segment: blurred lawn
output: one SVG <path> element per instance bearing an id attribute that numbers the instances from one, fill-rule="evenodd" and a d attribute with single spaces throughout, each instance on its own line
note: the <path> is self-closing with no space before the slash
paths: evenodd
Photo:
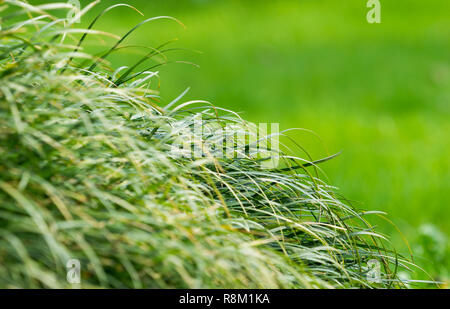
<path id="1" fill-rule="evenodd" d="M 449 0 L 382 1 L 382 24 L 366 23 L 366 1 L 192 1 L 128 1 L 143 11 L 146 16 L 171 15 L 181 20 L 188 28 L 183 28 L 171 21 L 155 21 L 142 27 L 127 40 L 125 45 L 134 44 L 156 46 L 173 38 L 180 38 L 173 46 L 199 50 L 203 54 L 181 51 L 169 53 L 169 59 L 194 61 L 200 68 L 182 64 L 171 64 L 160 68 L 162 98 L 168 102 L 188 87 L 192 87 L 185 99 L 206 99 L 219 106 L 241 111 L 246 119 L 256 122 L 280 122 L 282 128 L 297 127 L 311 129 L 322 138 L 327 149 L 309 133 L 290 133 L 316 158 L 342 150 L 342 155 L 323 165 L 331 183 L 339 187 L 344 196 L 354 201 L 357 208 L 385 210 L 410 241 L 417 263 L 426 269 L 435 279 L 448 280 L 450 267 L 449 233 L 450 151 L 449 143 L 450 127 L 450 4 Z M 121 35 L 144 18 L 130 9 L 121 8 L 108 13 L 96 27 Z M 126 49 L 119 55 L 113 55 L 110 60 L 131 65 L 143 51 L 138 49 Z M 407 252 L 400 236 L 390 224 L 379 220 L 380 229 L 392 238 L 396 246 Z M 121 1 L 102 1 L 104 7 Z"/>

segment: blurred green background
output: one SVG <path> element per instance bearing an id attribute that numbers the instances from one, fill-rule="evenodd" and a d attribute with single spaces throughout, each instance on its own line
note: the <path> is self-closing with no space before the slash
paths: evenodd
<path id="1" fill-rule="evenodd" d="M 369 24 L 366 20 L 367 9 L 365 0 L 332 1 L 321 0 L 269 1 L 243 1 L 197 0 L 183 1 L 144 0 L 126 2 L 139 8 L 146 16 L 169 15 L 177 18 L 187 25 L 185 29 L 172 21 L 160 20 L 144 25 L 124 42 L 124 46 L 135 44 L 155 47 L 174 38 L 180 39 L 169 46 L 201 51 L 174 51 L 167 54 L 170 60 L 192 61 L 201 67 L 182 64 L 170 64 L 159 68 L 162 102 L 169 102 L 190 86 L 186 99 L 206 99 L 219 106 L 242 112 L 243 117 L 254 122 L 279 122 L 282 128 L 299 127 L 312 130 L 322 138 L 323 144 L 310 133 L 293 132 L 289 133 L 317 159 L 342 150 L 342 155 L 320 166 L 326 171 L 330 183 L 340 188 L 340 193 L 360 209 L 375 209 L 385 211 L 409 241 L 417 264 L 423 267 L 434 279 L 448 282 L 450 275 L 449 223 L 450 211 L 449 197 L 450 187 L 450 2 L 446 0 L 411 0 L 381 1 L 381 24 Z M 118 8 L 104 16 L 96 28 L 122 35 L 144 18 L 129 8 Z M 109 58 L 116 66 L 133 64 L 145 51 L 140 48 L 128 48 Z M 389 222 L 372 218 L 400 251 L 407 254 L 408 250 L 400 235 Z M 419 272 L 412 279 L 428 280 L 427 276 Z M 121 1 L 103 1 L 99 7 L 105 7 Z M 100 11 L 98 7 L 90 14 L 91 18 Z M 84 7 L 90 1 L 80 1 Z M 90 20 L 84 16 L 83 25 Z"/>

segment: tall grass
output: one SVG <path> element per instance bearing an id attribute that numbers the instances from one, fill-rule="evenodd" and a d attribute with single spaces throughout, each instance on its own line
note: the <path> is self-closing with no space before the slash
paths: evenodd
<path id="1" fill-rule="evenodd" d="M 349 205 L 315 174 L 318 162 L 310 162 L 281 153 L 282 168 L 264 169 L 250 144 L 236 150 L 243 156 L 234 159 L 209 155 L 199 158 L 173 156 L 171 147 L 179 138 L 178 131 L 192 126 L 199 115 L 214 129 L 187 137 L 199 146 L 214 138 L 228 139 L 216 134 L 226 126 L 234 128 L 233 134 L 249 125 L 236 114 L 202 101 L 182 102 L 182 96 L 166 107 L 160 106 L 157 91 L 158 77 L 154 69 L 139 70 L 139 65 L 156 56 L 167 63 L 163 45 L 152 50 L 133 67 L 116 69 L 106 61 L 111 52 L 118 52 L 127 36 L 147 22 L 155 22 L 159 18 L 146 19 L 122 37 L 93 30 L 95 21 L 86 29 L 77 29 L 51 11 L 71 8 L 66 4 L 29 5 L 25 2 L 9 0 L 1 4 L 0 87 L 0 259 L 0 287 L 53 288 L 70 287 L 66 280 L 66 264 L 69 259 L 81 260 L 82 287 L 181 288 L 260 288 L 405 287 L 406 283 L 398 278 L 398 268 L 408 269 L 411 263 L 391 250 L 384 236 L 377 233 L 364 217 L 381 212 L 360 212 Z M 87 36 L 111 36 L 117 42 L 96 56 L 83 52 L 83 42 Z M 372 259 L 380 262 L 381 282 L 368 281 L 369 266 L 367 262 Z M 104 18 L 108 10 L 97 16 Z M 110 9 L 128 9 L 115 6 Z"/>

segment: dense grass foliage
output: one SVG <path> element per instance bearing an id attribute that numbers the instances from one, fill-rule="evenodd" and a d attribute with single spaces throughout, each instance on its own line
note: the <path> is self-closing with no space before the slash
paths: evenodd
<path id="1" fill-rule="evenodd" d="M 223 127 L 232 124 L 236 132 L 249 125 L 236 114 L 201 101 L 181 102 L 182 98 L 165 107 L 160 106 L 156 91 L 158 80 L 155 71 L 135 71 L 123 67 L 115 71 L 107 61 L 110 53 L 118 51 L 125 38 L 89 29 L 77 29 L 50 11 L 69 7 L 65 3 L 32 7 L 24 2 L 10 0 L 1 7 L 2 21 L 0 55 L 0 251 L 0 287 L 67 287 L 65 266 L 68 260 L 75 258 L 81 260 L 82 287 L 202 287 L 245 288 L 366 287 L 405 287 L 397 275 L 399 268 L 408 268 L 409 262 L 394 252 L 366 220 L 364 216 L 378 212 L 359 212 L 336 196 L 333 189 L 317 177 L 315 163 L 281 153 L 282 168 L 265 169 L 261 165 L 262 156 L 249 145 L 235 150 L 243 155 L 239 158 L 222 158 L 212 155 L 196 158 L 174 156 L 170 149 L 179 137 L 178 131 L 193 126 L 195 117 L 200 115 L 213 128 L 188 137 L 196 144 L 203 145 Z M 81 34 L 111 37 L 118 42 L 95 57 L 83 52 Z M 367 281 L 369 268 L 367 262 L 372 259 L 380 263 L 381 283 Z M 144 59 L 163 55 L 163 49 L 149 52 Z"/>
<path id="2" fill-rule="evenodd" d="M 149 24 L 129 38 L 127 44 L 155 46 L 174 38 L 181 39 L 170 46 L 199 50 L 203 53 L 179 52 L 171 54 L 171 59 L 181 59 L 196 62 L 200 68 L 171 64 L 160 69 L 161 83 L 161 96 L 169 101 L 190 86 L 186 99 L 203 98 L 223 107 L 239 112 L 248 120 L 256 122 L 279 122 L 283 128 L 300 127 L 311 129 L 321 137 L 330 153 L 342 151 L 342 155 L 321 165 L 334 185 L 359 208 L 386 211 L 410 242 L 416 262 L 425 268 L 436 280 L 445 281 L 450 277 L 450 172 L 450 108 L 450 17 L 450 0 L 381 1 L 382 24 L 368 24 L 365 18 L 367 13 L 366 1 L 304 0 L 252 1 L 229 0 L 133 0 L 145 14 L 170 15 L 182 20 L 187 29 L 168 22 Z M 137 13 L 123 14 L 119 11 L 111 11 L 109 16 L 98 23 L 98 29 L 115 29 L 116 33 L 124 33 L 137 17 Z M 291 134 L 315 159 L 327 155 L 327 149 L 312 135 L 294 130 Z M 407 254 L 408 249 L 394 227 L 387 222 L 373 218 L 378 230 L 390 236 L 396 248 Z M 123 65 L 133 63 L 140 49 L 127 49 L 113 60 Z M 106 6 L 121 0 L 109 0 L 99 5 Z M 91 19 L 83 18 L 81 24 L 87 24 Z M 418 273 L 412 277 L 428 278 Z M 162 26 L 168 31 L 157 31 Z"/>

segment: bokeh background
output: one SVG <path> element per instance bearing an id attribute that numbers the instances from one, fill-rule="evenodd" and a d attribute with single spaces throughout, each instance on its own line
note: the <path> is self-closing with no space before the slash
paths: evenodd
<path id="1" fill-rule="evenodd" d="M 189 87 L 185 99 L 205 99 L 219 106 L 242 112 L 243 117 L 254 122 L 279 122 L 282 129 L 297 127 L 313 130 L 321 139 L 308 132 L 294 131 L 288 134 L 295 139 L 316 159 L 343 150 L 340 156 L 321 165 L 328 177 L 328 182 L 340 188 L 340 193 L 361 209 L 385 211 L 407 239 L 416 263 L 425 269 L 433 279 L 448 282 L 450 275 L 450 251 L 448 242 L 450 230 L 450 120 L 450 2 L 446 0 L 381 0 L 381 24 L 369 24 L 366 20 L 367 9 L 365 0 L 336 1 L 332 0 L 254 1 L 212 0 L 144 0 L 125 2 L 135 6 L 144 13 L 145 17 L 128 8 L 118 8 L 105 15 L 95 28 L 122 35 L 146 17 L 169 14 L 185 23 L 186 29 L 172 21 L 158 20 L 142 26 L 125 41 L 124 45 L 156 46 L 176 38 L 168 47 L 185 48 L 167 53 L 169 60 L 182 60 L 196 63 L 199 67 L 186 64 L 174 63 L 159 67 L 162 104 L 169 102 Z M 408 245 L 392 223 L 373 217 L 380 231 L 387 235 L 401 252 L 408 256 Z M 146 50 L 129 47 L 108 58 L 117 66 L 133 64 Z M 121 1 L 104 1 L 81 21 L 84 26 L 103 8 Z M 430 280 L 423 272 L 412 274 L 413 279 Z M 91 1 L 81 1 L 83 6 Z"/>

